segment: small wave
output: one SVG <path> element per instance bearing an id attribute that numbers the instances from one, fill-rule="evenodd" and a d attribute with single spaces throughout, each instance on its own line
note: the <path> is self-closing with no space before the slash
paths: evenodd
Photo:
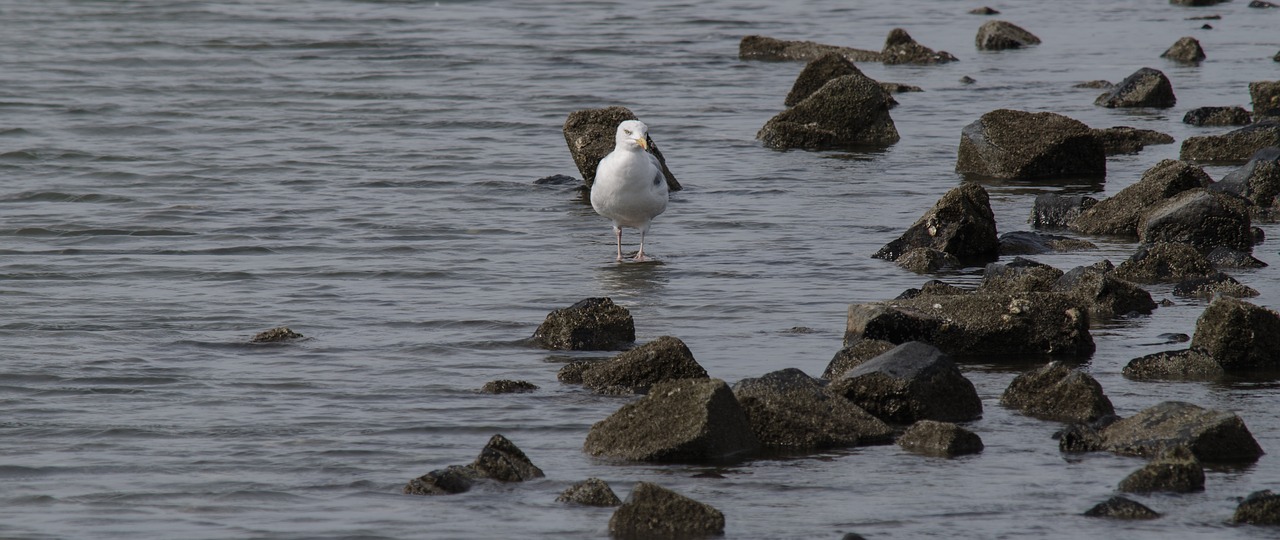
<path id="1" fill-rule="evenodd" d="M 0 196 L 0 203 L 7 202 L 51 202 L 118 203 L 125 203 L 134 202 L 134 199 L 113 195 L 91 193 L 87 194 L 77 194 L 52 191 L 53 192 L 23 192 L 10 195 Z"/>
<path id="2" fill-rule="evenodd" d="M 192 236 L 197 233 L 167 229 L 143 229 L 137 230 L 115 229 L 88 229 L 76 230 L 54 229 L 39 227 L 23 227 L 25 228 L 5 230 L 0 228 L 0 236 L 39 237 L 70 237 L 93 236 Z"/>

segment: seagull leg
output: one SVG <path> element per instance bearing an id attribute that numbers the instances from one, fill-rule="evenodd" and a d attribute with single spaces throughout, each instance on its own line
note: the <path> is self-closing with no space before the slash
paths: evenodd
<path id="1" fill-rule="evenodd" d="M 643 227 L 645 228 L 641 228 L 641 239 L 640 246 L 639 250 L 634 259 L 635 262 L 643 262 L 649 259 L 644 256 L 644 241 L 645 235 L 647 231 L 647 227 Z"/>
<path id="2" fill-rule="evenodd" d="M 621 228 L 615 225 L 613 228 L 615 234 L 616 240 L 617 250 L 616 261 L 620 262 L 624 260 L 623 257 L 621 245 L 621 238 L 622 232 Z"/>

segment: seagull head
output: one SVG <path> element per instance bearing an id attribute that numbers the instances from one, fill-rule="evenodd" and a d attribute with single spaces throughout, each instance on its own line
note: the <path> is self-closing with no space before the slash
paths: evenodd
<path id="1" fill-rule="evenodd" d="M 627 120 L 619 124 L 616 135 L 616 143 L 619 148 L 628 148 L 631 144 L 646 150 L 648 149 L 647 132 L 647 126 L 642 122 L 638 120 Z"/>

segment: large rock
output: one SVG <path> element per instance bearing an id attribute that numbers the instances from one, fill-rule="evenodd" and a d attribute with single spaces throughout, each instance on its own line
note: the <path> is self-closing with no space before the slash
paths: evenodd
<path id="1" fill-rule="evenodd" d="M 1159 70 L 1144 67 L 1132 74 L 1107 92 L 1097 98 L 1094 104 L 1110 108 L 1151 107 L 1164 108 L 1173 107 L 1177 102 L 1169 79 Z"/>
<path id="2" fill-rule="evenodd" d="M 756 435 L 763 445 L 776 448 L 806 450 L 891 442 L 894 430 L 883 422 L 842 397 L 829 392 L 817 381 L 794 367 L 767 374 L 759 378 L 744 379 L 733 386 L 734 393 L 745 412 Z"/>
<path id="3" fill-rule="evenodd" d="M 533 342 L 545 349 L 558 350 L 624 350 L 635 342 L 634 320 L 627 309 L 614 303 L 608 297 L 597 297 L 582 300 L 567 308 L 559 309 L 550 313 L 532 336 Z"/>
<path id="4" fill-rule="evenodd" d="M 1217 380 L 1225 374 L 1225 370 L 1208 354 L 1196 349 L 1183 349 L 1185 350 L 1167 351 L 1150 354 L 1132 360 L 1121 370 L 1124 377 L 1136 380 Z"/>
<path id="5" fill-rule="evenodd" d="M 1114 496 L 1086 511 L 1084 515 L 1090 517 L 1097 517 L 1130 520 L 1146 520 L 1159 518 L 1160 514 L 1140 503 L 1121 496 Z"/>
<path id="6" fill-rule="evenodd" d="M 900 138 L 889 112 L 891 98 L 877 82 L 862 74 L 850 74 L 830 80 L 795 106 L 776 115 L 767 122 L 757 134 L 757 138 L 766 146 L 777 149 L 801 149 L 816 150 L 887 146 L 897 142 Z"/>
<path id="7" fill-rule="evenodd" d="M 1043 193 L 1036 196 L 1029 222 L 1035 228 L 1066 228 L 1083 213 L 1098 203 L 1098 199 L 1085 195 L 1063 195 L 1055 193 Z"/>
<path id="8" fill-rule="evenodd" d="M 1015 49 L 1040 44 L 1041 40 L 1036 36 L 1028 31 L 1012 23 L 997 20 L 984 23 L 979 29 L 975 39 L 976 47 L 980 50 L 994 50 Z"/>
<path id="9" fill-rule="evenodd" d="M 795 81 L 784 102 L 787 107 L 796 105 L 814 93 L 828 82 L 842 76 L 852 75 L 865 76 L 853 63 L 838 53 L 832 52 L 808 62 Z"/>
<path id="10" fill-rule="evenodd" d="M 935 51 L 918 43 L 904 30 L 899 27 L 891 30 L 887 37 L 881 53 L 882 61 L 886 64 L 916 64 L 923 65 L 947 63 L 958 60 L 955 56 L 945 51 Z"/>
<path id="11" fill-rule="evenodd" d="M 1094 234 L 1137 236 L 1140 218 L 1153 208 L 1178 194 L 1191 189 L 1207 187 L 1213 180 L 1199 167 L 1189 163 L 1173 160 L 1163 160 L 1143 173 L 1139 181 L 1123 189 L 1114 196 L 1101 201 L 1086 210 L 1076 219 L 1070 223 L 1070 228 L 1076 232 Z"/>
<path id="12" fill-rule="evenodd" d="M 942 457 L 952 457 L 980 453 L 984 448 L 984 444 L 978 435 L 953 423 L 928 420 L 920 420 L 909 427 L 897 441 L 902 448 L 913 453 Z"/>
<path id="13" fill-rule="evenodd" d="M 963 129 L 957 156 L 956 172 L 971 173 L 989 177 L 1030 179 L 1066 177 L 1106 177 L 1105 149 L 1092 130 L 1085 124 L 1065 116 L 1049 112 L 1034 113 L 1004 109 L 999 109 L 987 113 Z"/>
<path id="14" fill-rule="evenodd" d="M 686 345 L 680 339 L 670 336 L 663 336 L 647 344 L 625 352 L 607 361 L 595 363 L 583 371 L 581 377 L 584 386 L 599 393 L 610 394 L 642 394 L 647 392 L 652 385 L 662 381 L 680 379 L 708 379 L 707 371 L 699 365 Z"/>
<path id="15" fill-rule="evenodd" d="M 1045 234 L 1026 231 L 1013 231 L 1000 235 L 999 239 L 1000 245 L 999 252 L 1001 256 L 1031 255 L 1055 252 L 1062 252 L 1097 249 L 1097 245 L 1085 240 L 1058 235 Z"/>
<path id="16" fill-rule="evenodd" d="M 1190 110 L 1185 114 L 1182 121 L 1187 124 L 1198 126 L 1240 126 L 1247 125 L 1253 121 L 1250 112 L 1242 107 L 1236 106 L 1212 106 L 1210 107 L 1201 107 Z"/>
<path id="17" fill-rule="evenodd" d="M 1158 242 L 1153 244 L 1143 244 L 1125 261 L 1121 263 L 1114 273 L 1115 277 L 1139 284 L 1175 283 L 1194 278 L 1208 278 L 1218 273 L 1215 267 L 1203 254 L 1190 244 L 1182 243 Z"/>
<path id="18" fill-rule="evenodd" d="M 1001 397 L 1001 404 L 1018 410 L 1024 414 L 1042 419 L 1067 422 L 1090 422 L 1115 412 L 1111 402 L 1105 395 L 1099 383 L 1085 372 L 1071 369 L 1059 362 L 1051 362 L 1043 367 L 1021 374 L 1014 379 Z"/>
<path id="19" fill-rule="evenodd" d="M 621 505 L 622 501 L 618 498 L 607 483 L 601 479 L 593 477 L 570 486 L 557 497 L 556 501 L 591 506 L 611 507 Z"/>
<path id="20" fill-rule="evenodd" d="M 1180 151 L 1180 159 L 1202 162 L 1246 162 L 1258 151 L 1267 147 L 1280 145 L 1280 121 L 1269 120 L 1260 122 L 1220 135 L 1214 135 L 1190 137 L 1183 140 Z"/>
<path id="21" fill-rule="evenodd" d="M 1090 317 L 1096 320 L 1105 320 L 1134 313 L 1141 314 L 1149 314 L 1156 308 L 1156 304 L 1147 291 L 1132 283 L 1113 277 L 1106 270 L 1092 266 L 1081 266 L 1067 272 L 1055 282 L 1051 291 L 1068 294 L 1086 303 L 1089 310 Z"/>
<path id="22" fill-rule="evenodd" d="M 1235 298 L 1219 297 L 1210 304 L 1198 319 L 1190 347 L 1204 351 L 1229 372 L 1249 371 L 1259 369 L 1272 369 L 1280 367 L 1280 313 Z"/>
<path id="23" fill-rule="evenodd" d="M 1280 494 L 1274 493 L 1270 490 L 1262 490 L 1250 494 L 1238 505 L 1230 522 L 1256 525 L 1280 525 Z"/>
<path id="24" fill-rule="evenodd" d="M 756 451 L 760 445 L 743 410 L 726 383 L 718 379 L 679 379 L 655 384 L 645 397 L 625 405 L 610 416 L 592 426 L 584 444 L 584 451 L 592 455 L 639 461 L 662 462 L 698 462 L 731 459 Z"/>
<path id="25" fill-rule="evenodd" d="M 1272 218 L 1271 212 L 1277 205 L 1277 195 L 1280 195 L 1280 145 L 1261 149 L 1254 154 L 1247 163 L 1226 175 L 1218 182 L 1212 185 L 1211 189 L 1230 193 L 1248 199 L 1260 210 L 1259 217 Z"/>
<path id="26" fill-rule="evenodd" d="M 887 341 L 871 339 L 866 340 L 858 340 L 837 352 L 824 371 L 821 378 L 830 381 L 838 378 L 850 369 L 886 352 L 898 345 Z"/>
<path id="27" fill-rule="evenodd" d="M 625 120 L 640 120 L 634 113 L 625 107 L 613 106 L 604 108 L 579 110 L 569 114 L 563 128 L 563 133 L 573 159 L 583 177 L 586 186 L 590 188 L 593 184 L 599 162 L 615 148 L 618 125 Z M 658 159 L 670 191 L 680 191 L 682 187 L 668 168 L 664 157 L 651 137 L 647 137 L 648 151 Z"/>
<path id="28" fill-rule="evenodd" d="M 1272 119 L 1280 119 L 1280 81 L 1259 81 L 1249 83 L 1250 96 L 1253 106 L 1253 115 L 1257 120 Z"/>
<path id="29" fill-rule="evenodd" d="M 638 482 L 624 503 L 613 514 L 609 521 L 609 532 L 612 537 L 621 540 L 639 540 L 699 538 L 723 535 L 725 524 L 724 515 L 713 507 L 649 482 Z"/>
<path id="30" fill-rule="evenodd" d="M 1205 59 L 1206 56 L 1198 40 L 1192 37 L 1182 37 L 1164 52 L 1160 56 L 1174 61 L 1186 63 L 1195 63 Z"/>
<path id="31" fill-rule="evenodd" d="M 1184 493 L 1204 491 L 1205 475 L 1203 467 L 1189 449 L 1180 447 L 1165 453 L 1154 459 L 1140 469 L 1132 473 L 1120 482 L 1118 488 L 1120 492 L 1135 493 L 1166 492 Z"/>
<path id="32" fill-rule="evenodd" d="M 1241 199 L 1202 188 L 1183 192 L 1159 204 L 1143 215 L 1137 226 L 1139 240 L 1144 243 L 1168 242 L 1189 244 L 1203 253 L 1207 253 L 1217 247 L 1223 246 L 1240 251 L 1251 251 L 1253 244 L 1253 236 L 1247 203 Z"/>
<path id="33" fill-rule="evenodd" d="M 831 391 L 838 393 L 878 418 L 890 423 L 907 424 L 926 419 L 952 422 L 974 420 L 982 415 L 982 404 L 971 382 L 963 376 L 953 361 L 938 349 L 925 343 L 910 342 L 901 345 L 848 371 L 839 379 L 831 383 Z"/>
<path id="34" fill-rule="evenodd" d="M 808 41 L 781 40 L 769 37 L 749 34 L 740 40 L 739 55 L 740 60 L 785 61 L 811 61 L 830 53 L 836 53 L 853 62 L 882 62 L 881 52 L 837 46 L 826 45 Z"/>
<path id="35" fill-rule="evenodd" d="M 1148 145 L 1170 144 L 1174 143 L 1174 138 L 1167 134 L 1147 129 L 1141 129 L 1125 126 L 1118 126 L 1110 128 L 1093 129 L 1094 134 L 1103 145 L 1105 154 L 1109 156 L 1113 155 L 1138 153 Z"/>
<path id="36" fill-rule="evenodd" d="M 1125 455 L 1153 457 L 1178 447 L 1187 447 L 1200 461 L 1213 463 L 1226 462 L 1254 462 L 1264 453 L 1240 417 L 1230 412 L 1205 409 L 1189 403 L 1170 401 L 1146 409 L 1132 416 L 1113 423 L 1101 431 L 1102 449 Z"/>
<path id="37" fill-rule="evenodd" d="M 475 482 L 484 479 L 492 479 L 504 482 L 519 482 L 544 476 L 543 471 L 534 465 L 516 445 L 501 435 L 495 434 L 472 463 L 464 466 L 451 466 L 444 469 L 436 470 L 409 481 L 403 489 L 404 494 L 425 495 L 454 494 L 468 491 Z"/>
<path id="38" fill-rule="evenodd" d="M 987 261 L 997 257 L 999 246 L 994 217 L 986 190 L 978 184 L 966 182 L 946 193 L 900 237 L 881 248 L 873 257 L 896 261 L 907 251 L 917 248 L 932 248 L 951 254 L 962 262 Z"/>

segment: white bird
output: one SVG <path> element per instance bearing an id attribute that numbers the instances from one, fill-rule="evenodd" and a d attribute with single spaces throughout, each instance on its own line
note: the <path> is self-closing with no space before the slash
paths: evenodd
<path id="1" fill-rule="evenodd" d="M 656 157 L 648 152 L 647 125 L 637 120 L 626 120 L 617 127 L 615 149 L 600 161 L 591 190 L 591 203 L 597 213 L 612 220 L 617 244 L 617 261 L 623 261 L 621 244 L 622 226 L 639 229 L 641 236 L 640 248 L 634 259 L 638 262 L 650 260 L 644 256 L 644 240 L 652 219 L 665 211 L 668 201 L 668 188 L 660 163 Z"/>

